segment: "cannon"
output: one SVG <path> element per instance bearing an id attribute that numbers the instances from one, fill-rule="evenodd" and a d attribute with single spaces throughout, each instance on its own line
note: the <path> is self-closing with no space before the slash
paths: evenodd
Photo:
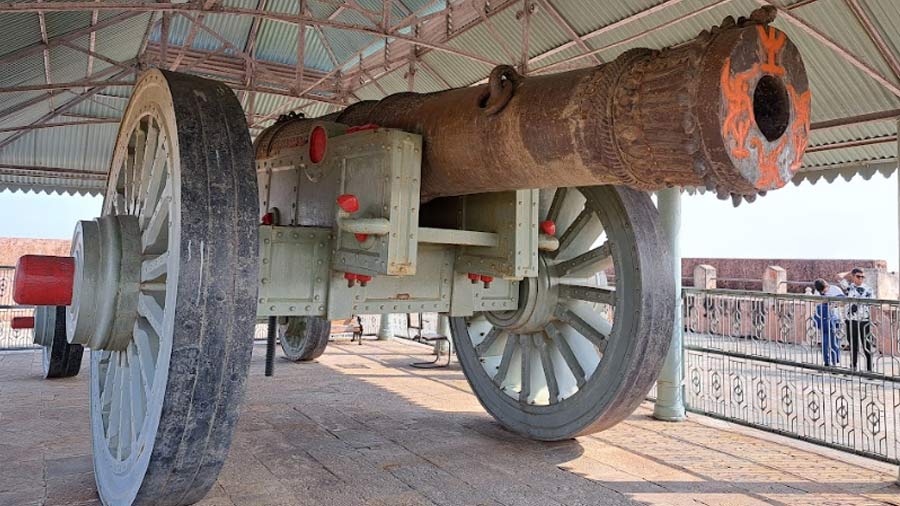
<path id="1" fill-rule="evenodd" d="M 649 191 L 675 186 L 705 187 L 724 197 L 749 200 L 785 184 L 799 167 L 809 133 L 810 92 L 800 54 L 785 34 L 772 27 L 771 8 L 703 32 L 694 41 L 659 51 L 635 48 L 604 65 L 555 75 L 521 77 L 511 67 L 497 67 L 484 85 L 423 95 L 404 92 L 376 102 L 362 102 L 323 118 L 284 117 L 251 142 L 241 106 L 225 84 L 160 70 L 146 71 L 136 85 L 118 133 L 101 218 L 77 223 L 72 244 L 73 272 L 61 274 L 39 258 L 18 266 L 16 299 L 21 303 L 64 306 L 67 343 L 90 347 L 93 460 L 98 490 L 104 504 L 189 504 L 203 497 L 215 481 L 228 450 L 248 372 L 254 324 L 262 320 L 279 322 L 284 349 L 293 360 L 313 359 L 327 346 L 328 321 L 358 313 L 440 312 L 448 316 L 462 370 L 483 407 L 507 429 L 537 440 L 560 440 L 607 429 L 631 413 L 643 399 L 661 368 L 673 327 L 674 289 L 672 265 Z"/>

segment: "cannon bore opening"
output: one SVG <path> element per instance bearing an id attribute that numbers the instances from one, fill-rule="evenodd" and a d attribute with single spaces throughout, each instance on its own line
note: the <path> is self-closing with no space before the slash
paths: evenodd
<path id="1" fill-rule="evenodd" d="M 758 82 L 754 91 L 753 102 L 754 119 L 759 129 L 768 141 L 774 141 L 784 134 L 790 121 L 790 99 L 786 88 L 782 80 L 770 75 L 765 75 Z"/>

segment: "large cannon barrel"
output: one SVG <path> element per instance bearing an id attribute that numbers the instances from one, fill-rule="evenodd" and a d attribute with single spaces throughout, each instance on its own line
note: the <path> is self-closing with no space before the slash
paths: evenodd
<path id="1" fill-rule="evenodd" d="M 759 193 L 784 186 L 799 168 L 809 132 L 810 96 L 806 74 L 799 52 L 784 33 L 768 25 L 774 18 L 774 9 L 762 9 L 736 21 L 731 17 L 687 43 L 661 50 L 631 49 L 608 64 L 556 74 L 521 77 L 511 67 L 501 66 L 493 70 L 487 84 L 427 94 L 399 93 L 377 101 L 363 101 L 325 118 L 351 126 L 371 124 L 414 132 L 423 135 L 422 198 L 519 189 L 611 184 L 654 190 L 674 185 L 704 187 L 723 196 L 754 198 Z M 262 134 L 257 143 L 257 158 L 267 158 L 279 132 L 298 131 L 280 126 Z M 296 119 L 299 127 L 312 120 Z"/>

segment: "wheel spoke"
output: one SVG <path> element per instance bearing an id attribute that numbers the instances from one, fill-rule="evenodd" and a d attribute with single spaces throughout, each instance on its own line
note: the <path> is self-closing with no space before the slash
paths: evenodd
<path id="1" fill-rule="evenodd" d="M 556 264 L 551 267 L 554 276 L 561 277 L 572 274 L 576 274 L 589 269 L 593 272 L 598 272 L 613 266 L 611 245 L 608 241 L 601 245 L 573 258 Z"/>
<path id="2" fill-rule="evenodd" d="M 549 394 L 549 403 L 554 404 L 558 402 L 559 398 L 559 388 L 552 361 L 550 355 L 547 341 L 542 333 L 534 335 L 534 342 L 537 348 Z"/>
<path id="3" fill-rule="evenodd" d="M 548 337 L 556 346 L 574 377 L 575 377 L 578 388 L 580 388 L 584 385 L 586 380 L 585 373 L 568 343 L 565 338 L 554 323 L 549 323 L 544 327 L 545 332 Z"/>
<path id="4" fill-rule="evenodd" d="M 152 389 L 155 374 L 158 342 L 156 335 L 151 336 L 152 329 L 148 331 L 146 324 L 139 320 L 135 325 L 133 336 L 134 343 L 138 359 L 141 363 L 140 369 L 142 377 L 144 389 L 148 398 Z"/>
<path id="5" fill-rule="evenodd" d="M 125 362 L 123 366 L 118 385 L 119 394 L 121 398 L 119 406 L 122 412 L 119 418 L 119 425 L 117 455 L 119 460 L 128 456 L 130 449 L 132 416 L 133 418 L 132 406 L 130 397 L 130 381 L 131 375 L 130 368 L 127 361 L 127 356 L 125 352 L 120 352 L 123 361 Z"/>
<path id="6" fill-rule="evenodd" d="M 135 345 L 133 342 L 128 345 L 127 351 L 129 363 L 129 370 L 131 374 L 129 380 L 129 390 L 131 405 L 131 441 L 134 442 L 140 431 L 144 417 L 145 399 L 145 392 L 141 370 L 143 365 L 136 355 Z"/>
<path id="7" fill-rule="evenodd" d="M 146 319 L 157 336 L 164 336 L 163 320 L 164 314 L 163 309 L 153 296 L 141 293 L 138 299 L 138 314 Z"/>
<path id="8" fill-rule="evenodd" d="M 116 351 L 116 361 L 114 375 L 109 386 L 109 396 L 111 400 L 107 436 L 108 443 L 111 449 L 118 444 L 120 431 L 121 409 L 121 389 L 118 388 L 121 382 L 122 368 L 121 359 Z"/>
<path id="9" fill-rule="evenodd" d="M 103 382 L 100 399 L 101 403 L 101 409 L 108 414 L 110 410 L 106 409 L 110 406 L 112 399 L 112 392 L 111 388 L 113 383 L 116 369 L 116 365 L 111 352 L 102 352 L 110 354 L 107 357 L 106 371 L 103 378 Z"/>
<path id="10" fill-rule="evenodd" d="M 148 125 L 148 129 L 145 147 L 139 168 L 140 170 L 140 177 L 136 178 L 135 205 L 133 214 L 138 214 L 142 208 L 146 197 L 147 186 L 157 161 L 157 154 L 159 150 L 161 137 L 160 132 L 151 118 Z"/>
<path id="11" fill-rule="evenodd" d="M 144 282 L 156 279 L 158 278 L 167 272 L 168 262 L 168 251 L 154 257 L 150 257 L 143 261 L 141 267 L 141 281 Z"/>
<path id="12" fill-rule="evenodd" d="M 514 334 L 508 334 L 506 342 L 500 364 L 499 364 L 497 372 L 493 379 L 496 385 L 501 387 L 506 378 L 510 366 L 512 361 L 512 356 L 515 350 L 517 340 L 518 336 Z"/>
<path id="13" fill-rule="evenodd" d="M 484 356 L 488 349 L 493 345 L 496 340 L 503 332 L 501 328 L 493 327 L 488 333 L 485 337 L 475 348 L 477 355 L 480 357 Z"/>
<path id="14" fill-rule="evenodd" d="M 138 198 L 138 191 L 142 175 L 139 171 L 142 171 L 145 159 L 147 147 L 147 131 L 144 130 L 145 121 L 140 121 L 135 134 L 135 143 L 133 160 L 130 172 L 130 177 L 126 177 L 126 193 L 128 209 L 130 213 L 135 212 Z"/>
<path id="15" fill-rule="evenodd" d="M 605 334 L 590 324 L 572 310 L 560 305 L 555 312 L 555 316 L 570 326 L 599 349 L 601 354 L 605 351 L 607 345 L 609 332 Z"/>
<path id="16" fill-rule="evenodd" d="M 150 217 L 150 213 L 154 210 L 154 205 L 158 202 L 160 189 L 167 180 L 168 154 L 168 149 L 165 143 L 165 137 L 160 135 L 160 146 L 157 150 L 153 164 L 150 169 L 148 179 L 145 187 L 143 191 L 142 203 L 138 213 L 139 217 L 139 226 L 143 229 Z"/>
<path id="17" fill-rule="evenodd" d="M 146 251 L 159 242 L 161 234 L 166 231 L 166 225 L 168 221 L 169 213 L 169 205 L 171 198 L 172 186 L 168 183 L 160 198 L 156 203 L 148 222 L 143 230 L 141 241 L 145 253 Z"/>
<path id="18" fill-rule="evenodd" d="M 556 189 L 545 219 L 551 221 L 555 222 L 559 219 L 560 211 L 568 190 L 566 187 L 562 187 Z"/>
<path id="19" fill-rule="evenodd" d="M 521 348 L 521 385 L 519 395 L 519 402 L 523 403 L 527 403 L 531 393 L 531 338 L 528 334 L 519 336 L 519 344 Z"/>
<path id="20" fill-rule="evenodd" d="M 561 298 L 572 299 L 594 303 L 606 304 L 611 306 L 615 306 L 615 289 L 611 287 L 598 287 L 570 285 L 559 285 L 559 295 Z"/>

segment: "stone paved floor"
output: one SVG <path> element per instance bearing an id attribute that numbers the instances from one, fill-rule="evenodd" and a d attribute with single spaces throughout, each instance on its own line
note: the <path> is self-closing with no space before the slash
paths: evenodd
<path id="1" fill-rule="evenodd" d="M 367 342 L 362 346 L 341 341 L 332 344 L 319 363 L 294 364 L 278 360 L 275 379 L 262 377 L 264 348 L 256 346 L 249 393 L 230 456 L 217 484 L 201 504 L 206 506 L 357 505 L 678 505 L 900 505 L 900 487 L 894 485 L 895 467 L 697 417 L 679 425 L 650 420 L 646 405 L 625 422 L 601 434 L 568 442 L 545 444 L 526 441 L 501 429 L 479 406 L 457 366 L 427 372 L 407 367 L 408 363 L 425 358 L 423 348 L 396 342 Z M 87 402 L 87 370 L 76 379 L 49 381 L 39 379 L 40 356 L 34 352 L 0 354 L 0 505 L 97 505 L 91 468 Z"/>

